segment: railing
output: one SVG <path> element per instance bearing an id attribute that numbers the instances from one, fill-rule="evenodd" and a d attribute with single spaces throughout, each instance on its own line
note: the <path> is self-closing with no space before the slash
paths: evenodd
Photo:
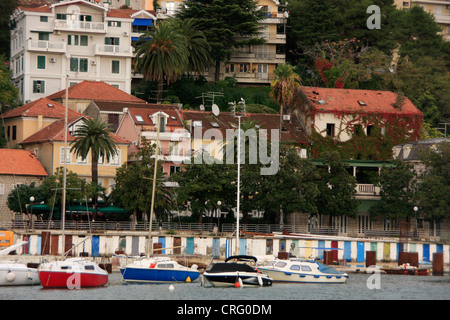
<path id="1" fill-rule="evenodd" d="M 80 30 L 89 32 L 98 32 L 105 33 L 106 31 L 105 27 L 105 23 L 101 22 L 75 21 L 69 20 L 55 20 L 55 25 L 54 29 L 57 30 L 66 30 L 71 31 Z"/>
<path id="2" fill-rule="evenodd" d="M 27 49 L 30 50 L 46 51 L 51 52 L 65 52 L 66 50 L 66 45 L 64 42 L 46 41 L 32 40 L 28 40 L 27 43 Z"/>
<path id="3" fill-rule="evenodd" d="M 112 55 L 119 56 L 117 55 L 124 56 L 133 56 L 133 51 L 132 47 L 123 47 L 115 45 L 95 45 L 95 54 L 98 55 Z"/>
<path id="4" fill-rule="evenodd" d="M 336 227 L 313 227 L 294 225 L 266 224 L 240 224 L 239 228 L 241 232 L 252 234 L 270 234 L 274 232 L 282 232 L 319 235 L 344 236 L 351 236 L 364 238 L 379 238 L 383 237 L 421 239 L 440 239 L 443 241 L 450 241 L 450 230 L 444 229 L 419 229 L 401 230 L 397 228 L 388 230 L 378 229 L 366 229 L 354 227 L 345 227 L 345 232 Z M 135 223 L 128 221 L 92 221 L 94 222 L 69 220 L 65 222 L 65 230 L 91 231 L 94 232 L 117 231 L 149 231 L 149 222 L 139 222 Z M 166 222 L 153 222 L 152 227 L 152 231 L 156 231 L 160 230 L 173 231 L 211 232 L 234 233 L 236 229 L 236 224 L 232 223 L 222 223 L 219 229 L 216 223 L 188 223 Z M 42 230 L 61 230 L 61 221 L 57 220 L 53 221 L 34 221 L 30 226 L 29 221 L 21 220 L 14 220 L 7 223 L 0 223 L 0 228 L 9 229 Z"/>

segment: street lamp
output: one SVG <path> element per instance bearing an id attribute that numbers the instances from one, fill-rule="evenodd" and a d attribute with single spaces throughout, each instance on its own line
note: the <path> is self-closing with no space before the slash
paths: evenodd
<path id="1" fill-rule="evenodd" d="M 417 222 L 417 213 L 419 209 L 417 206 L 414 206 L 413 208 L 415 216 L 415 224 L 414 237 L 416 238 L 418 237 Z"/>
<path id="2" fill-rule="evenodd" d="M 33 222 L 32 224 L 33 218 L 32 212 L 33 208 L 33 203 L 35 199 L 35 197 L 34 196 L 30 196 L 29 200 L 30 200 L 31 213 L 30 222 L 30 226 L 32 230 L 33 226 Z"/>

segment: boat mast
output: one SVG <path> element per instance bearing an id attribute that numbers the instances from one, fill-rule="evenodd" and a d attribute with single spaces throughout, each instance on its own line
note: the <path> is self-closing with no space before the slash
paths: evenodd
<path id="1" fill-rule="evenodd" d="M 66 174 L 67 168 L 67 142 L 68 120 L 68 75 L 66 75 L 65 102 L 65 110 L 64 133 L 64 162 L 63 183 L 62 206 L 62 223 L 61 227 L 62 231 L 62 255 L 64 258 L 65 244 L 65 236 L 64 232 L 65 226 L 65 222 L 66 200 L 66 188 L 67 172 Z"/>
<path id="2" fill-rule="evenodd" d="M 147 247 L 147 257 L 150 258 L 150 257 L 153 253 L 152 242 L 152 223 L 154 210 L 155 192 L 156 188 L 157 170 L 157 166 L 159 154 L 159 140 L 160 126 L 160 122 L 161 112 L 160 111 L 158 112 L 157 131 L 156 147 L 155 154 L 155 164 L 154 168 L 153 185 L 152 194 L 151 207 L 150 218 L 149 227 L 149 231 Z"/>

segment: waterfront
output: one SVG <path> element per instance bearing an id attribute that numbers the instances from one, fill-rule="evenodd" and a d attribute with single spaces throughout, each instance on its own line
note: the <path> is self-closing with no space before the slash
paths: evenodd
<path id="1" fill-rule="evenodd" d="M 325 284 L 275 284 L 271 287 L 257 288 L 250 287 L 238 288 L 224 288 L 202 287 L 199 282 L 189 283 L 173 283 L 173 290 L 169 290 L 170 284 L 125 284 L 119 272 L 110 273 L 108 286 L 97 288 L 76 290 L 60 289 L 44 289 L 40 286 L 26 287 L 0 287 L 0 300 L 171 300 L 175 301 L 192 300 L 230 300 L 234 301 L 251 300 L 265 301 L 276 300 L 450 300 L 450 276 L 447 272 L 444 276 L 429 276 L 379 275 L 379 289 L 369 289 L 367 284 L 370 274 L 351 274 L 346 284 L 329 285 Z"/>

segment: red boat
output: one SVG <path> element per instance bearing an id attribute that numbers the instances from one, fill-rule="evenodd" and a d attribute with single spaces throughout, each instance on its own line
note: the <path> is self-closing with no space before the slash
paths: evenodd
<path id="1" fill-rule="evenodd" d="M 70 258 L 63 261 L 59 261 L 42 263 L 39 268 L 39 276 L 41 281 L 41 285 L 45 288 L 58 288 L 79 289 L 89 287 L 97 287 L 104 286 L 108 281 L 108 273 L 99 267 L 97 263 L 81 258 Z"/>

